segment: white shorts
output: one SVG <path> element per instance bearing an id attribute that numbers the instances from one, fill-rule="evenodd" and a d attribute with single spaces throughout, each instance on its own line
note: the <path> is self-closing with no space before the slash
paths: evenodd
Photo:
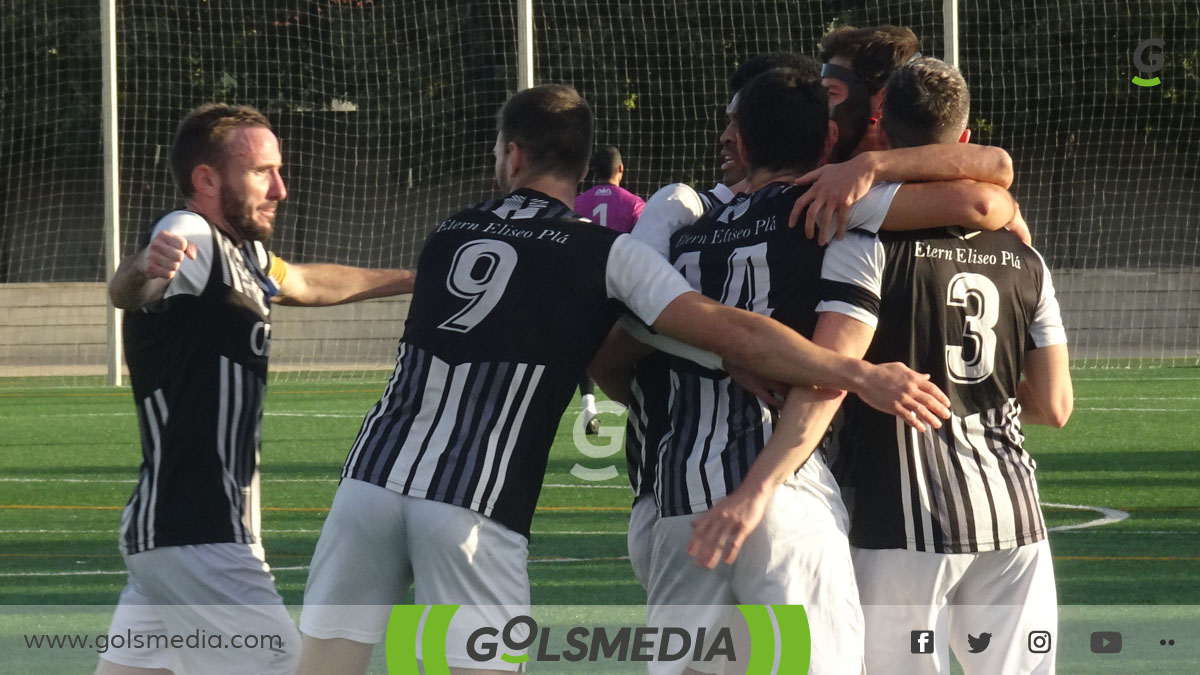
<path id="1" fill-rule="evenodd" d="M 630 562 L 636 578 L 644 589 L 648 589 L 653 541 L 653 528 L 658 519 L 658 508 L 654 495 L 642 495 L 634 501 L 631 511 L 627 536 L 627 544 Z"/>
<path id="2" fill-rule="evenodd" d="M 686 550 L 692 532 L 691 523 L 704 514 L 662 518 L 655 524 L 650 591 L 650 620 L 653 625 L 665 625 L 658 615 L 666 605 L 800 604 L 805 607 L 810 629 L 812 649 L 810 673 L 860 675 L 863 657 L 863 621 L 847 538 L 847 516 L 831 476 L 814 484 L 806 477 L 798 477 L 778 488 L 758 527 L 749 535 L 733 565 L 720 563 L 713 571 L 697 566 Z M 693 616 L 698 625 L 717 625 L 726 608 L 717 606 L 708 617 Z M 819 459 L 815 455 L 806 466 Z M 812 472 L 819 473 L 823 463 Z M 679 672 L 664 668 L 661 672 Z"/>
<path id="3" fill-rule="evenodd" d="M 942 554 L 893 549 L 852 549 L 866 624 L 866 660 L 868 673 L 900 671 L 917 674 L 950 673 L 948 648 L 953 650 L 966 675 L 988 673 L 1054 674 L 1057 642 L 1057 601 L 1051 554 L 1047 540 L 1013 549 L 970 554 Z M 932 653 L 914 655 L 913 631 L 933 631 Z M 982 651 L 970 653 L 968 635 L 980 640 L 983 632 L 994 636 Z"/>
<path id="4" fill-rule="evenodd" d="M 108 632 L 106 649 L 99 658 L 121 665 L 151 669 L 164 668 L 177 673 L 293 673 L 298 661 L 300 636 L 279 595 L 266 563 L 256 554 L 261 548 L 231 542 L 198 545 L 162 547 L 124 557 L 129 576 Z"/>
<path id="5" fill-rule="evenodd" d="M 363 481 L 344 479 L 339 487 L 317 543 L 307 583 L 299 627 L 304 634 L 320 639 L 343 638 L 372 645 L 383 639 L 393 605 L 401 603 L 406 589 L 415 585 L 415 600 L 418 605 L 446 604 L 474 606 L 452 620 L 447 638 L 447 664 L 452 667 L 515 670 L 519 667 L 501 660 L 473 661 L 461 650 L 474 626 L 487 625 L 501 630 L 512 617 L 529 612 L 530 594 L 527 570 L 527 538 L 491 519 L 466 508 L 408 496 Z"/>

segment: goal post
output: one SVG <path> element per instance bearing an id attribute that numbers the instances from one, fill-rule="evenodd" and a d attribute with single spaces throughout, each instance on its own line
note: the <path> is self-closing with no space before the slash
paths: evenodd
<path id="1" fill-rule="evenodd" d="M 242 2 L 63 0 L 52 3 L 0 3 L 0 378 L 39 374 L 45 384 L 93 384 L 119 377 L 118 313 L 108 310 L 102 284 L 158 214 L 181 204 L 165 163 L 174 126 L 193 106 L 213 100 L 254 105 L 268 114 L 281 140 L 289 198 L 281 205 L 272 249 L 287 260 L 381 267 L 414 267 L 423 237 L 443 216 L 492 194 L 495 112 L 508 95 L 527 85 L 553 81 L 572 84 L 590 101 L 597 116 L 597 143 L 620 147 L 627 170 L 624 186 L 645 197 L 664 184 L 681 181 L 708 188 L 718 177 L 715 142 L 724 124 L 728 74 L 751 54 L 785 49 L 815 56 L 821 36 L 835 25 L 906 24 L 922 39 L 922 53 L 957 61 L 971 89 L 973 140 L 1007 148 L 1017 169 L 1012 190 L 1056 279 L 1076 365 L 1118 367 L 1195 361 L 1200 344 L 1200 198 L 1195 186 L 1200 127 L 1192 122 L 1200 101 L 1200 17 L 1178 2 L 1103 0 L 977 0 L 887 0 L 876 3 L 750 3 L 732 0 L 649 0 L 637 4 L 595 0 L 246 0 Z M 391 367 L 405 314 L 404 298 L 322 309 L 276 308 L 272 366 L 278 377 L 376 378 Z M 1141 63 L 1157 72 L 1140 71 L 1133 54 L 1151 38 Z"/>

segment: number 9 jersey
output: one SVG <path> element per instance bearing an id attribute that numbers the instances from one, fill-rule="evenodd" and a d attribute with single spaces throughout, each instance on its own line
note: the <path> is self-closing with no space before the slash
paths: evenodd
<path id="1" fill-rule="evenodd" d="M 342 474 L 408 495 L 458 505 L 489 516 L 526 537 L 558 424 L 578 381 L 617 318 L 628 311 L 650 325 L 670 302 L 691 288 L 654 250 L 630 237 L 582 220 L 562 202 L 532 190 L 519 190 L 505 198 L 458 212 L 438 225 L 425 242 L 418 263 L 418 275 L 394 374 L 379 402 L 368 412 Z"/>
<path id="2" fill-rule="evenodd" d="M 941 428 L 919 433 L 897 418 L 873 411 L 855 400 L 848 401 L 835 471 L 852 505 L 851 544 L 861 548 L 895 548 L 942 553 L 970 553 L 1015 548 L 1046 537 L 1034 478 L 1035 462 L 1023 449 L 1017 390 L 1026 351 L 1067 342 L 1048 269 L 1039 254 L 1008 232 L 966 232 L 956 227 L 901 233 L 868 234 L 857 230 L 831 245 L 823 263 L 821 312 L 832 311 L 845 314 L 877 328 L 865 360 L 875 363 L 898 361 L 927 374 L 950 397 L 952 416 Z"/>

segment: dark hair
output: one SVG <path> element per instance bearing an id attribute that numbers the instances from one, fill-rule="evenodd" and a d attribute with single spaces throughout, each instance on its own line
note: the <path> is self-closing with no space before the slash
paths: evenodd
<path id="1" fill-rule="evenodd" d="M 579 181 L 587 171 L 592 145 L 594 120 L 590 105 L 571 87 L 559 84 L 545 84 L 518 92 L 508 99 L 498 113 L 498 129 L 502 142 L 512 142 L 521 148 L 534 173 L 549 174 L 572 181 Z"/>
<path id="2" fill-rule="evenodd" d="M 889 144 L 894 147 L 908 147 L 938 143 L 955 142 L 966 126 L 969 114 L 969 92 L 963 77 L 957 69 L 937 59 L 922 57 L 897 70 L 887 82 L 884 97 L 882 122 Z"/>
<path id="3" fill-rule="evenodd" d="M 741 90 L 748 82 L 764 72 L 777 68 L 795 68 L 801 70 L 806 69 L 812 61 L 809 57 L 791 52 L 772 52 L 753 55 L 740 64 L 729 79 L 729 88 L 731 93 L 735 93 Z"/>
<path id="4" fill-rule="evenodd" d="M 810 60 L 810 67 L 803 70 L 792 68 L 773 69 L 757 76 L 742 88 L 733 117 L 746 149 L 747 163 L 751 168 L 806 171 L 815 168 L 821 158 L 829 121 L 827 94 L 821 84 L 818 65 Z"/>
<path id="5" fill-rule="evenodd" d="M 607 181 L 617 174 L 618 170 L 622 164 L 622 157 L 619 150 L 615 146 L 609 145 L 605 145 L 598 149 L 592 158 L 593 176 L 597 181 Z"/>
<path id="6" fill-rule="evenodd" d="M 265 116 L 253 107 L 241 105 L 237 106 L 220 103 L 207 103 L 196 108 L 183 119 L 176 130 L 169 153 L 169 167 L 177 187 L 186 198 L 192 197 L 195 190 L 191 177 L 193 170 L 202 163 L 221 168 L 227 159 L 225 152 L 228 142 L 237 129 L 260 127 L 271 130 L 271 125 Z"/>
<path id="7" fill-rule="evenodd" d="M 835 28 L 825 35 L 821 42 L 820 60 L 828 63 L 832 57 L 841 57 L 850 61 L 850 69 L 861 78 L 869 93 L 873 95 L 881 90 L 892 73 L 903 65 L 919 51 L 920 41 L 910 28 L 888 25 L 883 25 L 871 28 L 856 28 L 849 26 Z"/>

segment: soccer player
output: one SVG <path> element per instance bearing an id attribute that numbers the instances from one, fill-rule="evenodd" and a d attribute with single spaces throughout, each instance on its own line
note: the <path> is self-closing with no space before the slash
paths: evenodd
<path id="1" fill-rule="evenodd" d="M 643 210 L 646 201 L 620 186 L 625 170 L 619 150 L 611 145 L 605 145 L 598 150 L 592 159 L 593 177 L 599 183 L 576 197 L 575 204 L 575 211 L 597 223 L 621 233 L 630 233 Z"/>
<path id="2" fill-rule="evenodd" d="M 279 641 L 264 649 L 169 649 L 161 647 L 108 649 L 96 672 L 109 675 L 153 671 L 290 673 L 299 654 L 299 635 L 275 588 L 260 541 L 258 456 L 270 337 L 270 302 L 315 306 L 411 292 L 414 276 L 410 271 L 364 269 L 334 265 L 288 264 L 266 250 L 278 205 L 286 196 L 279 144 L 266 117 L 250 107 L 208 103 L 189 113 L 178 127 L 169 153 L 170 168 L 186 205 L 159 218 L 148 231 L 144 248 L 123 260 L 107 289 L 114 305 L 125 310 L 124 343 L 141 433 L 143 458 L 138 483 L 121 517 L 120 546 L 129 575 L 109 632 L 143 638 L 157 634 L 187 636 L 199 631 L 228 640 L 235 634 L 275 635 Z"/>
<path id="3" fill-rule="evenodd" d="M 592 160 L 592 174 L 598 184 L 578 196 L 575 201 L 574 210 L 595 222 L 621 233 L 631 233 L 646 203 L 643 199 L 620 186 L 625 170 L 620 152 L 615 146 L 605 145 L 597 151 Z M 594 436 L 599 430 L 594 392 L 594 382 L 585 374 L 581 379 L 579 385 L 584 414 L 584 432 Z"/>
<path id="4" fill-rule="evenodd" d="M 782 380 L 858 391 L 881 407 L 907 416 L 914 411 L 920 426 L 937 423 L 941 403 L 936 391 L 922 387 L 923 376 L 891 366 L 873 368 L 817 347 L 768 318 L 721 305 L 695 293 L 667 262 L 633 238 L 584 221 L 570 210 L 591 149 L 593 120 L 589 106 L 570 86 L 542 85 L 515 94 L 500 108 L 495 148 L 497 181 L 508 195 L 456 213 L 432 231 L 422 250 L 414 295 L 394 374 L 379 402 L 369 411 L 347 459 L 342 480 L 314 553 L 301 620 L 304 642 L 299 673 L 352 673 L 365 671 L 373 645 L 383 637 L 391 607 L 413 583 L 417 603 L 475 605 L 486 624 L 499 628 L 528 606 L 527 545 L 529 529 L 558 422 L 579 378 L 621 311 L 627 310 L 661 333 L 708 350 L 761 375 L 769 373 Z M 446 661 L 459 672 L 513 671 L 519 667 L 501 658 L 478 661 L 461 652 L 451 652 Z M 451 624 L 450 645 L 466 643 Z"/>
<path id="5" fill-rule="evenodd" d="M 659 443 L 668 426 L 669 368 L 667 354 L 626 343 L 626 348 L 632 352 L 621 376 L 629 383 L 627 426 L 625 435 L 627 466 L 634 497 L 627 534 L 627 544 L 631 565 L 640 584 L 645 588 L 648 582 L 653 525 L 659 514 L 653 495 L 654 471 Z M 773 68 L 803 65 L 808 59 L 789 51 L 752 55 L 737 67 L 729 79 L 731 99 L 725 110 L 730 119 L 719 140 L 722 181 L 706 191 L 697 191 L 687 184 L 677 183 L 662 187 L 652 196 L 631 233 L 668 259 L 670 237 L 681 228 L 692 224 L 706 211 L 731 200 L 746 178 L 746 165 L 735 147 L 736 130 L 731 117 L 738 92 L 755 76 Z"/>
<path id="6" fill-rule="evenodd" d="M 829 162 L 797 180 L 814 186 L 798 200 L 789 219 L 793 224 L 804 211 L 807 235 L 816 236 L 823 243 L 845 233 L 850 209 L 878 181 L 942 181 L 969 179 L 994 184 L 1007 189 L 1013 181 L 1012 161 L 1005 149 L 967 144 L 970 130 L 964 131 L 963 143 L 890 150 L 879 125 L 886 82 L 891 73 L 918 55 L 919 41 L 911 29 L 889 25 L 868 28 L 840 27 L 828 32 L 821 42 L 822 80 L 830 99 L 830 116 L 838 125 L 838 138 Z M 1031 240 L 1022 220 L 1009 224 L 1027 244 Z M 896 229 L 885 222 L 883 230 Z"/>
<path id="7" fill-rule="evenodd" d="M 722 498 L 738 489 L 743 480 L 757 480 L 758 455 L 777 424 L 790 429 L 798 419 L 787 409 L 779 416 L 723 373 L 678 362 L 673 374 L 671 427 L 662 444 L 658 465 L 658 499 L 662 515 L 654 530 L 650 592 L 652 620 L 661 606 L 748 603 L 804 603 L 815 643 L 824 646 L 814 657 L 814 672 L 858 672 L 862 660 L 861 629 L 844 525 L 845 513 L 828 467 L 820 456 L 790 466 L 757 504 L 761 521 L 745 541 L 750 557 L 710 571 L 689 565 L 689 540 L 709 509 L 723 510 Z M 803 189 L 791 183 L 828 153 L 837 131 L 827 117 L 826 98 L 813 63 L 808 70 L 774 70 L 759 76 L 743 89 L 735 113 L 737 140 L 749 168 L 748 192 L 678 232 L 672 240 L 672 259 L 697 289 L 725 302 L 768 314 L 809 335 L 813 330 L 823 247 L 786 226 L 787 215 Z M 911 228 L 915 210 L 946 204 L 938 218 L 975 217 L 968 209 L 952 210 L 961 185 L 933 183 L 906 187 L 902 195 L 894 185 L 879 200 L 879 208 L 863 214 L 873 231 L 888 217 Z M 1011 200 L 1001 188 L 986 188 L 1008 203 L 1008 212 L 997 209 L 986 226 L 1001 227 L 1012 215 Z M 830 418 L 809 426 L 820 440 Z M 833 348 L 844 349 L 837 334 L 824 337 Z M 691 611 L 697 620 L 704 612 Z"/>
<path id="8" fill-rule="evenodd" d="M 949 673 L 947 646 L 953 649 L 965 673 L 1054 673 L 1057 610 L 1051 557 L 1034 474 L 1035 462 L 1023 448 L 1022 422 L 1062 427 L 1074 407 L 1066 339 L 1048 269 L 1039 254 L 1008 231 L 978 233 L 945 228 L 876 238 L 856 233 L 830 246 L 823 274 L 826 293 L 819 310 L 843 314 L 875 330 L 867 360 L 900 360 L 928 371 L 952 397 L 954 417 L 939 430 L 913 434 L 854 402 L 847 403 L 842 481 L 852 493 L 850 540 L 866 623 L 866 672 Z M 883 108 L 883 128 L 892 147 L 955 143 L 967 123 L 968 90 L 957 70 L 935 59 L 919 59 L 898 70 L 888 82 Z M 911 653 L 908 637 L 913 629 L 934 630 L 933 655 Z M 968 648 L 968 636 L 990 631 L 1001 643 L 973 654 Z"/>

